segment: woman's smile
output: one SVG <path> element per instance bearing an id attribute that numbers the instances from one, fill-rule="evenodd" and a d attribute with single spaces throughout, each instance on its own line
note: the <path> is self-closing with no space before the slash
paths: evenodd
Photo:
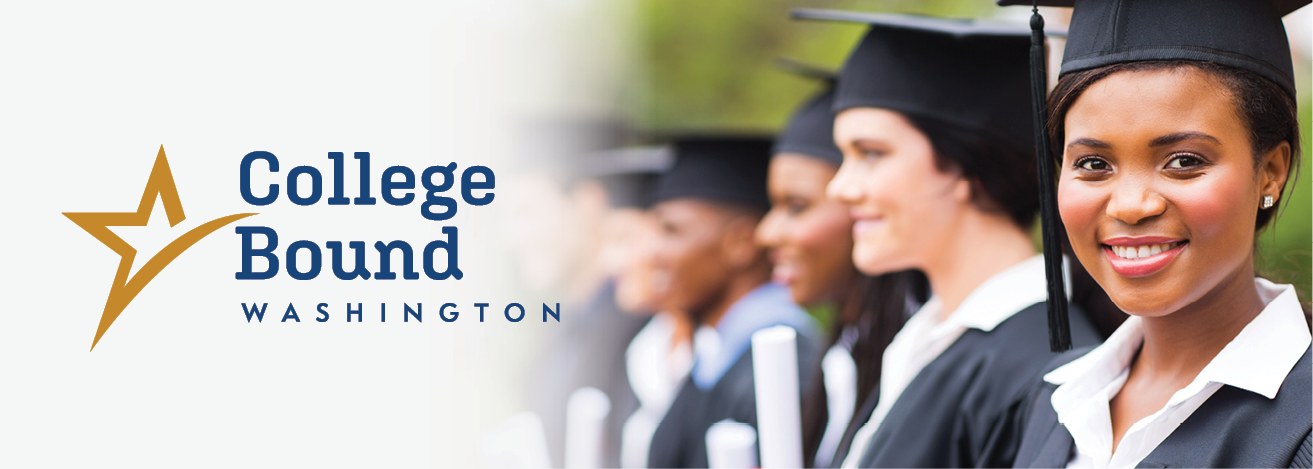
<path id="1" fill-rule="evenodd" d="M 1133 278 L 1148 276 L 1163 270 L 1185 250 L 1189 240 L 1152 236 L 1150 237 L 1118 237 L 1104 240 L 1102 244 L 1103 251 L 1114 272 L 1125 277 Z"/>

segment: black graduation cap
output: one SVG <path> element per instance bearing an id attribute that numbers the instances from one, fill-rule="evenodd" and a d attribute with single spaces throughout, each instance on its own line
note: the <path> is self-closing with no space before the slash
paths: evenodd
<path id="1" fill-rule="evenodd" d="M 1054 273 L 1060 268 L 1059 227 L 1056 199 L 1054 156 L 1050 154 L 1045 103 L 1047 84 L 1046 62 L 1043 49 L 1044 22 L 1037 6 L 1074 6 L 1061 72 L 1067 73 L 1119 63 L 1152 60 L 1192 60 L 1207 61 L 1252 71 L 1275 82 L 1292 96 L 1296 96 L 1288 40 L 1280 17 L 1308 4 L 1310 0 L 1192 0 L 1187 3 L 1169 0 L 998 0 L 999 6 L 1032 4 L 1030 62 L 1030 77 L 1037 159 L 1040 179 L 1042 232 L 1048 279 L 1049 332 L 1051 349 L 1056 352 L 1070 349 L 1070 335 L 1062 279 Z"/>
<path id="2" fill-rule="evenodd" d="M 645 146 L 617 148 L 585 154 L 578 157 L 574 163 L 578 166 L 576 170 L 582 178 L 598 181 L 606 191 L 610 206 L 614 208 L 646 208 L 650 202 L 650 195 L 658 177 L 672 166 L 674 159 L 673 147 L 665 146 Z"/>
<path id="3" fill-rule="evenodd" d="M 793 113 L 784 129 L 779 135 L 772 153 L 793 153 L 818 159 L 837 167 L 842 164 L 842 154 L 835 144 L 833 136 L 833 127 L 835 115 L 833 103 L 836 76 L 834 72 L 829 72 L 792 60 L 780 60 L 781 68 L 801 76 L 823 80 L 825 88 L 810 98 Z"/>
<path id="4" fill-rule="evenodd" d="M 681 198 L 692 198 L 741 205 L 765 211 L 770 207 L 767 191 L 767 171 L 771 155 L 772 141 L 766 137 L 743 135 L 716 135 L 706 134 L 680 137 L 673 140 L 674 160 L 673 166 L 657 180 L 653 198 L 654 203 Z"/>
<path id="5" fill-rule="evenodd" d="M 947 19 L 921 16 L 806 9 L 797 9 L 792 12 L 795 18 L 856 22 L 870 25 L 869 30 L 850 55 L 840 72 L 834 106 L 835 111 L 856 107 L 877 107 L 937 120 L 968 131 L 989 135 L 1020 150 L 1029 149 L 1033 144 L 1031 120 L 1024 102 L 1029 93 L 1025 81 L 1029 32 L 1024 25 L 968 19 Z"/>
<path id="6" fill-rule="evenodd" d="M 1287 14 L 1308 4 L 1308 0 L 1165 0 L 1040 0 L 1037 5 L 1074 7 L 1061 73 L 1080 71 L 1118 63 L 1152 60 L 1189 60 L 1206 61 L 1251 71 L 1278 84 L 1294 98 L 1296 94 L 1289 42 L 1281 18 Z M 1032 0 L 999 0 L 999 5 L 1032 5 Z"/>

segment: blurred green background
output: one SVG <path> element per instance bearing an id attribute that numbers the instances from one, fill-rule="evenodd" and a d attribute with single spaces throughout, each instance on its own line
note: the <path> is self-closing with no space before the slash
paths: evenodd
<path id="1" fill-rule="evenodd" d="M 801 7 L 926 14 L 951 17 L 993 17 L 1004 15 L 1025 21 L 1030 9 L 1023 7 L 998 8 L 989 0 L 897 1 L 787 0 L 717 1 L 697 0 L 642 0 L 635 4 L 636 51 L 622 95 L 627 119 L 647 129 L 725 128 L 774 131 L 779 128 L 796 105 L 819 88 L 815 81 L 780 71 L 776 58 L 787 57 L 837 69 L 866 28 L 848 23 L 790 20 L 789 11 Z M 1310 195 L 1310 165 L 1305 163 L 1299 173 L 1296 186 L 1287 189 L 1288 202 L 1274 228 L 1267 230 L 1259 239 L 1258 267 L 1261 275 L 1281 283 L 1295 283 L 1307 308 L 1313 276 L 1313 201 Z M 1296 64 L 1305 153 L 1310 146 L 1310 61 L 1301 57 Z"/>

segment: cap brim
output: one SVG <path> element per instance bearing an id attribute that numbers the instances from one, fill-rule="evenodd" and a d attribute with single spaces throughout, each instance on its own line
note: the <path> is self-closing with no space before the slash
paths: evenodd
<path id="1" fill-rule="evenodd" d="M 796 19 L 853 22 L 892 28 L 932 32 L 957 37 L 979 37 L 996 36 L 1005 37 L 1030 36 L 1029 26 L 1025 24 L 971 19 L 948 19 L 924 16 L 800 8 L 792 10 L 792 17 Z M 1044 32 L 1049 36 L 1066 37 L 1066 28 L 1053 28 Z"/>
<path id="2" fill-rule="evenodd" d="M 1037 2 L 1022 0 L 997 0 L 998 6 L 1009 6 L 1022 5 L 1029 6 L 1036 2 L 1038 6 L 1059 7 L 1073 7 L 1076 0 L 1040 0 Z M 1309 4 L 1311 0 L 1268 0 L 1275 8 L 1280 16 L 1284 16 Z"/>
<path id="3" fill-rule="evenodd" d="M 660 173 L 669 169 L 674 160 L 674 150 L 668 145 L 656 146 L 634 147 L 612 149 L 588 153 L 580 156 L 579 160 L 585 164 L 581 170 L 586 176 L 597 177 L 615 175 L 649 173 Z"/>
<path id="4" fill-rule="evenodd" d="M 837 80 L 837 70 L 811 63 L 795 59 L 784 57 L 777 57 L 775 62 L 778 69 L 801 77 L 825 81 L 832 81 Z"/>

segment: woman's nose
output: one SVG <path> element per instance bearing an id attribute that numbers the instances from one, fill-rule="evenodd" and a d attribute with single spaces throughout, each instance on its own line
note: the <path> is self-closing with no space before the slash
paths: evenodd
<path id="1" fill-rule="evenodd" d="M 1167 206 L 1167 200 L 1154 190 L 1151 184 L 1131 178 L 1126 178 L 1113 190 L 1106 211 L 1108 217 L 1133 225 L 1164 213 Z"/>

